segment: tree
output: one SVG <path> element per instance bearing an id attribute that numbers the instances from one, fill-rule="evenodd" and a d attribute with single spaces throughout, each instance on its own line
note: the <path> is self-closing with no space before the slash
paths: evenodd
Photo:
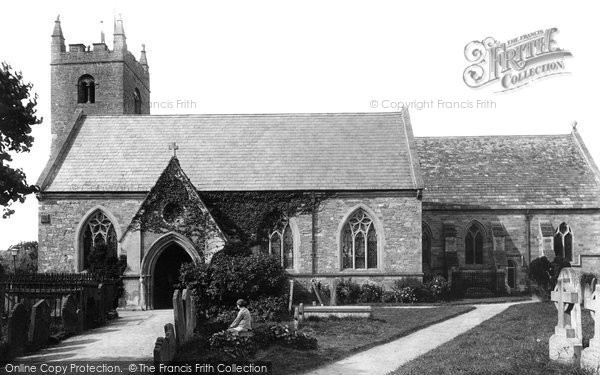
<path id="1" fill-rule="evenodd" d="M 31 127 L 41 123 L 43 119 L 36 116 L 37 94 L 31 95 L 32 84 L 23 82 L 21 72 L 16 72 L 12 70 L 11 66 L 3 62 L 0 67 L 0 206 L 4 206 L 2 217 L 7 219 L 14 211 L 10 207 L 13 202 L 24 202 L 27 195 L 36 192 L 37 188 L 33 185 L 28 185 L 25 174 L 22 169 L 13 169 L 6 163 L 13 160 L 8 152 L 29 152 L 34 139 L 31 135 Z"/>
<path id="2" fill-rule="evenodd" d="M 11 247 L 15 247 L 19 250 L 13 263 L 13 258 L 9 251 L 4 251 L 0 252 L 0 267 L 3 269 L 0 272 L 1 276 L 2 271 L 14 273 L 33 273 L 37 272 L 38 248 L 38 241 L 29 241 L 25 242 L 21 242 Z M 16 265 L 16 271 L 14 268 Z"/>

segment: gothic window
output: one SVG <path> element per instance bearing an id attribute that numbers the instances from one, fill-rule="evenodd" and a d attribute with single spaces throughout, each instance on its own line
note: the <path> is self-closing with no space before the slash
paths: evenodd
<path id="1" fill-rule="evenodd" d="M 294 269 L 294 257 L 293 234 L 289 222 L 285 221 L 279 225 L 276 229 L 271 232 L 269 239 L 269 254 L 277 256 L 281 261 L 282 266 L 286 269 Z"/>
<path id="2" fill-rule="evenodd" d="M 483 248 L 484 236 L 483 231 L 477 224 L 473 223 L 472 225 L 468 227 L 467 233 L 465 237 L 465 264 L 483 264 Z"/>
<path id="3" fill-rule="evenodd" d="M 110 220 L 103 212 L 98 211 L 92 215 L 84 226 L 83 241 L 83 269 L 88 269 L 93 265 L 97 267 L 99 263 L 104 263 L 109 260 L 117 258 L 117 236 L 113 224 Z"/>
<path id="4" fill-rule="evenodd" d="M 96 86 L 94 78 L 90 75 L 87 74 L 80 77 L 77 84 L 78 92 L 78 103 L 95 103 L 95 86 Z"/>
<path id="5" fill-rule="evenodd" d="M 554 236 L 554 246 L 555 256 L 563 257 L 566 260 L 570 262 L 573 261 L 573 234 L 570 227 L 563 221 L 557 229 Z"/>
<path id="6" fill-rule="evenodd" d="M 424 271 L 430 269 L 431 265 L 431 233 L 427 225 L 424 222 L 422 225 L 422 266 Z"/>
<path id="7" fill-rule="evenodd" d="M 136 88 L 135 87 L 134 94 L 134 112 L 135 114 L 139 114 L 143 113 L 141 111 L 142 102 L 140 93 L 138 89 Z"/>
<path id="8" fill-rule="evenodd" d="M 358 209 L 349 219 L 342 229 L 342 237 L 341 241 L 342 249 L 342 269 L 362 269 L 377 268 L 378 264 L 377 249 L 377 233 L 372 219 L 364 210 Z"/>

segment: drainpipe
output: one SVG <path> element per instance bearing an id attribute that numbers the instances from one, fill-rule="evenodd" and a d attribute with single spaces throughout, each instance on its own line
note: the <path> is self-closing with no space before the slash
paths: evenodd
<path id="1" fill-rule="evenodd" d="M 314 192 L 312 192 L 311 195 L 312 213 L 311 211 L 312 221 L 312 237 L 311 242 L 312 250 L 311 254 L 312 262 L 312 274 L 314 275 L 317 271 L 316 256 L 317 258 L 317 236 L 316 229 L 318 221 L 317 216 L 316 198 Z"/>
<path id="2" fill-rule="evenodd" d="M 529 209 L 528 210 L 527 208 L 525 217 L 526 221 L 526 233 L 527 243 L 526 241 L 527 257 L 528 261 L 527 265 L 529 265 L 530 262 L 531 264 L 531 242 L 530 244 L 531 236 L 531 230 L 530 226 L 531 222 L 531 215 Z"/>

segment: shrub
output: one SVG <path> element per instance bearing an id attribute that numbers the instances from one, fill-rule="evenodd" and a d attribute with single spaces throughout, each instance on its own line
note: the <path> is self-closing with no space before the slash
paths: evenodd
<path id="1" fill-rule="evenodd" d="M 281 297 L 264 297 L 260 299 L 251 301 L 250 302 L 248 307 L 252 315 L 254 321 L 258 322 L 271 321 L 280 321 L 288 315 L 288 299 L 285 295 Z"/>
<path id="2" fill-rule="evenodd" d="M 214 334 L 209 338 L 208 342 L 211 349 L 218 349 L 233 359 L 247 359 L 251 354 L 255 353 L 258 347 L 252 337 L 237 335 L 225 330 Z"/>
<path id="3" fill-rule="evenodd" d="M 399 302 L 406 303 L 410 303 L 426 301 L 432 300 L 431 293 L 427 287 L 419 280 L 415 278 L 403 278 L 395 281 L 392 290 L 396 293 L 396 297 Z"/>
<path id="4" fill-rule="evenodd" d="M 396 296 L 396 300 L 399 302 L 406 303 L 413 303 L 418 302 L 417 296 L 415 295 L 415 291 L 413 288 L 409 287 L 401 287 L 403 288 L 396 289 L 395 292 Z"/>
<path id="5" fill-rule="evenodd" d="M 281 325 L 277 324 L 270 327 L 270 329 L 273 339 L 279 343 L 285 346 L 301 350 L 307 350 L 316 349 L 318 346 L 316 338 L 312 337 L 307 334 L 297 330 L 291 330 L 288 325 Z"/>
<path id="6" fill-rule="evenodd" d="M 350 279 L 346 280 L 342 279 L 338 284 L 336 288 L 337 300 L 339 304 L 352 304 L 358 302 L 361 294 L 361 287 Z"/>
<path id="7" fill-rule="evenodd" d="M 439 275 L 436 275 L 426 283 L 426 287 L 430 292 L 432 301 L 448 300 L 450 296 L 450 288 L 448 283 L 444 277 Z"/>
<path id="8" fill-rule="evenodd" d="M 366 281 L 368 282 L 363 283 L 361 287 L 360 302 L 367 302 L 365 303 L 374 302 L 381 302 L 383 294 L 383 287 L 371 281 Z"/>
<path id="9" fill-rule="evenodd" d="M 382 295 L 382 302 L 387 303 L 389 303 L 398 302 L 397 295 L 394 291 L 384 291 Z"/>
<path id="10" fill-rule="evenodd" d="M 580 283 L 583 285 L 589 285 L 595 278 L 598 282 L 598 278 L 596 274 L 590 272 L 586 272 L 586 273 L 581 274 L 580 279 Z"/>
<path id="11" fill-rule="evenodd" d="M 538 286 L 538 292 L 541 297 L 547 300 L 550 296 L 550 291 L 554 289 L 561 270 L 566 267 L 570 267 L 570 263 L 561 257 L 555 257 L 553 261 L 550 263 L 546 257 L 541 257 L 533 260 L 529 266 L 529 278 L 536 282 Z"/>
<path id="12" fill-rule="evenodd" d="M 226 310 L 233 310 L 237 300 L 241 298 L 248 300 L 259 312 L 259 316 L 272 315 L 277 315 L 286 298 L 269 300 L 268 297 L 283 297 L 287 276 L 278 259 L 272 256 L 264 254 L 253 254 L 245 256 L 231 255 L 222 251 L 214 255 L 211 264 L 186 264 L 182 265 L 180 280 L 187 288 L 192 290 L 198 306 L 198 317 L 203 318 L 216 317 Z"/>

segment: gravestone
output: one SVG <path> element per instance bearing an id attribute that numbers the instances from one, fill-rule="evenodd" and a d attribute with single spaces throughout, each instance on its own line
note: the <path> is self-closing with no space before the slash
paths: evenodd
<path id="1" fill-rule="evenodd" d="M 293 301 L 294 287 L 294 280 L 292 279 L 289 280 L 290 286 L 289 293 L 288 308 L 288 312 L 291 312 L 292 310 Z"/>
<path id="2" fill-rule="evenodd" d="M 600 285 L 596 285 L 595 281 L 591 284 L 594 286 L 594 290 L 593 294 L 584 300 L 584 307 L 589 310 L 594 320 L 594 336 L 590 339 L 589 346 L 581 352 L 581 367 L 595 374 L 600 374 Z"/>
<path id="3" fill-rule="evenodd" d="M 165 343 L 165 338 L 163 337 L 158 337 L 155 343 L 155 346 L 153 350 L 153 357 L 154 363 L 157 367 L 160 363 L 165 363 L 169 361 L 167 360 L 168 356 L 168 349 L 166 344 Z"/>
<path id="4" fill-rule="evenodd" d="M 46 300 L 40 300 L 32 308 L 28 339 L 34 349 L 39 349 L 47 344 L 50 333 L 51 314 L 50 307 Z"/>
<path id="5" fill-rule="evenodd" d="M 175 357 L 177 346 L 175 334 L 175 330 L 173 324 L 169 323 L 164 326 L 165 336 L 165 340 L 163 345 L 166 345 L 167 350 L 165 351 L 166 355 L 166 360 L 171 361 Z"/>
<path id="6" fill-rule="evenodd" d="M 555 289 L 551 294 L 551 298 L 555 303 L 558 314 L 558 323 L 555 327 L 555 334 L 550 337 L 549 342 L 549 355 L 550 359 L 562 363 L 579 365 L 581 356 L 582 344 L 581 319 L 581 291 L 579 283 L 579 275 L 574 272 L 572 268 L 564 268 L 559 275 Z"/>
<path id="7" fill-rule="evenodd" d="M 7 336 L 8 345 L 9 349 L 13 355 L 20 355 L 24 352 L 27 341 L 28 327 L 28 315 L 25 306 L 21 303 L 17 303 L 9 314 Z"/>
<path id="8" fill-rule="evenodd" d="M 191 290 L 184 289 L 182 295 L 184 305 L 185 313 L 185 319 L 184 342 L 188 342 L 192 339 L 194 331 L 196 327 L 196 310 L 195 301 L 192 294 Z"/>
<path id="9" fill-rule="evenodd" d="M 180 290 L 175 290 L 173 294 L 173 302 L 174 322 L 176 341 L 177 345 L 180 346 L 184 343 L 185 321 L 185 314 L 182 297 L 182 294 Z"/>
<path id="10" fill-rule="evenodd" d="M 77 307 L 74 297 L 70 294 L 65 297 L 63 297 L 62 301 L 61 314 L 62 322 L 64 331 L 68 334 L 73 334 L 78 332 L 80 327 L 80 323 L 78 318 Z"/>

